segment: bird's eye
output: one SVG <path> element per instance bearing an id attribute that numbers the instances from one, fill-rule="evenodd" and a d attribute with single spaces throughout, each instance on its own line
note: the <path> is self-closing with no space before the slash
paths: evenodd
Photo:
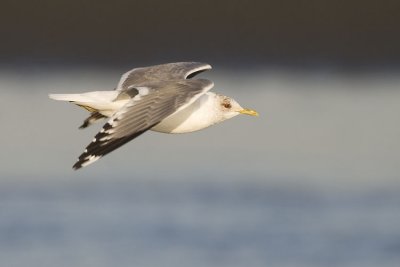
<path id="1" fill-rule="evenodd" d="M 227 102 L 226 102 L 222 104 L 224 107 L 224 108 L 229 109 L 231 108 L 231 104 Z"/>

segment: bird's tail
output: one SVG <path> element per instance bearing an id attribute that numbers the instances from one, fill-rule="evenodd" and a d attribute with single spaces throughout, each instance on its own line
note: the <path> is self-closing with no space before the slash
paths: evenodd
<path id="1" fill-rule="evenodd" d="M 86 109 L 90 112 L 114 109 L 120 105 L 121 103 L 114 101 L 120 93 L 114 90 L 115 91 L 100 91 L 90 92 L 78 94 L 49 94 L 49 98 L 56 100 L 62 101 L 66 101 L 71 102 L 80 106 Z"/>
<path id="2" fill-rule="evenodd" d="M 110 102 L 114 100 L 118 96 L 119 92 L 114 90 L 115 91 L 97 91 L 84 93 L 76 94 L 49 94 L 49 97 L 52 99 L 61 101 L 65 101 L 81 103 L 93 103 Z"/>
<path id="3" fill-rule="evenodd" d="M 49 94 L 49 98 L 50 98 L 54 100 L 65 101 L 73 102 L 77 101 L 81 101 L 84 100 L 82 96 L 82 94 Z"/>
<path id="4" fill-rule="evenodd" d="M 85 128 L 98 121 L 105 118 L 110 117 L 121 104 L 113 101 L 119 93 L 115 91 L 99 91 L 97 92 L 91 92 L 79 94 L 49 94 L 49 98 L 60 101 L 67 101 L 75 104 L 83 108 L 91 113 L 91 114 L 83 123 L 80 127 L 80 129 Z"/>
<path id="5" fill-rule="evenodd" d="M 49 98 L 54 100 L 63 101 L 67 101 L 75 104 L 83 108 L 92 113 L 96 112 L 99 110 L 95 108 L 94 109 L 93 104 L 96 103 L 95 99 L 92 97 L 90 97 L 86 94 L 49 94 Z"/>

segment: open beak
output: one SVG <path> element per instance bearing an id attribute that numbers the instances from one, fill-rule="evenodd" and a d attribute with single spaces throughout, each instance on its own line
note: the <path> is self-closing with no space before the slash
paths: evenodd
<path id="1" fill-rule="evenodd" d="M 244 109 L 237 111 L 242 114 L 253 116 L 259 116 L 258 112 L 255 111 L 250 109 Z"/>

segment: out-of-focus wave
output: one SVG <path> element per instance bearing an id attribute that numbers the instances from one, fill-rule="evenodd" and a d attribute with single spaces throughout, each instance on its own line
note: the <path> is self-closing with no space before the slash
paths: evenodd
<path id="1" fill-rule="evenodd" d="M 71 183 L 58 184 L 53 182 L 41 184 L 34 181 L 0 186 L 0 254 L 2 265 L 20 267 L 31 265 L 47 267 L 58 266 L 133 266 L 245 266 L 309 266 L 314 267 L 337 266 L 394 267 L 400 264 L 400 198 L 398 192 L 391 190 L 351 194 L 321 193 L 311 188 L 305 190 L 263 185 L 194 182 L 188 177 L 188 182 L 160 182 L 156 183 L 140 181 L 120 182 L 111 181 L 79 184 Z"/>

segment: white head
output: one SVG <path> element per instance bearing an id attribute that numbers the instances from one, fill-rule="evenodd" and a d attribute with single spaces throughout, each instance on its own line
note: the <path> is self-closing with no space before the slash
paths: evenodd
<path id="1" fill-rule="evenodd" d="M 242 108 L 236 101 L 229 97 L 217 94 L 213 92 L 208 92 L 202 95 L 195 103 L 168 117 L 152 128 L 152 130 L 161 132 L 172 133 L 185 133 L 200 130 L 234 117 L 240 114 L 245 114 L 254 116 L 258 116 L 257 111 Z"/>
<path id="2" fill-rule="evenodd" d="M 232 118 L 240 114 L 242 114 L 254 116 L 258 116 L 257 112 L 253 110 L 244 108 L 240 106 L 238 102 L 231 98 L 223 95 L 216 94 L 218 108 L 220 111 L 222 116 L 221 121 L 224 120 Z"/>

